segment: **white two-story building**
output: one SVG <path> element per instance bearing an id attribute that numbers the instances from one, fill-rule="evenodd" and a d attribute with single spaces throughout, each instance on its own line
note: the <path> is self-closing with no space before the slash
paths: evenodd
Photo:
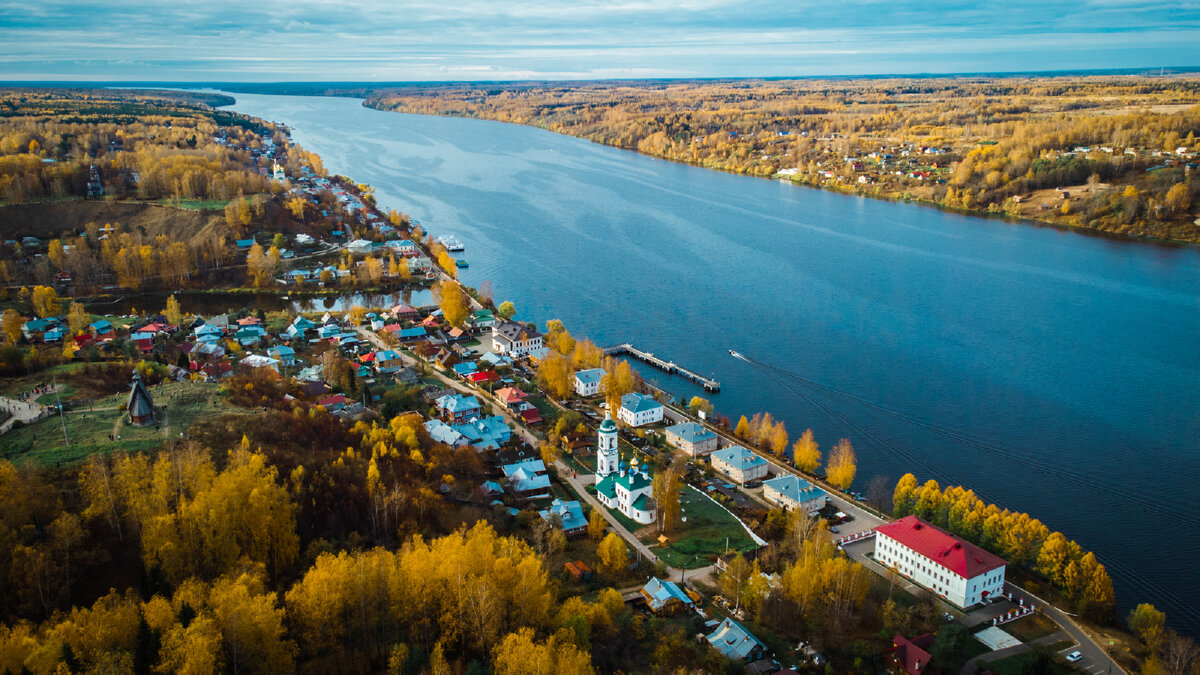
<path id="1" fill-rule="evenodd" d="M 663 419 L 664 411 L 664 406 L 652 397 L 638 393 L 630 393 L 622 396 L 620 409 L 618 411 L 618 418 L 627 425 L 631 427 L 637 427 L 658 422 Z"/>
<path id="2" fill-rule="evenodd" d="M 876 528 L 875 560 L 886 566 L 893 567 L 901 574 L 960 608 L 969 608 L 1003 592 L 1006 561 L 915 516 L 911 515 Z"/>
<path id="3" fill-rule="evenodd" d="M 493 351 L 497 354 L 507 356 L 514 359 L 523 358 L 529 355 L 532 351 L 544 348 L 544 339 L 542 334 L 536 330 L 520 323 L 511 321 L 504 321 L 492 325 L 492 331 Z"/>

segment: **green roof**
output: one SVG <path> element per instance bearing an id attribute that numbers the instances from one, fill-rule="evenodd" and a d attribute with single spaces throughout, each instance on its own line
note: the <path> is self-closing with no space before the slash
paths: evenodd
<path id="1" fill-rule="evenodd" d="M 603 495 L 608 499 L 615 499 L 616 495 L 615 490 L 616 474 L 609 474 L 602 479 L 596 486 L 597 492 Z"/>
<path id="2" fill-rule="evenodd" d="M 651 478 L 645 477 L 640 473 L 628 473 L 624 476 L 619 476 L 616 480 L 630 492 L 643 488 L 651 484 Z"/>
<path id="3" fill-rule="evenodd" d="M 649 500 L 646 494 L 642 494 L 631 504 L 632 508 L 642 511 L 650 511 Z"/>

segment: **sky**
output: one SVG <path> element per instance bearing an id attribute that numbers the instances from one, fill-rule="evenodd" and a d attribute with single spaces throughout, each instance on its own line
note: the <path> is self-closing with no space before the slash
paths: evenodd
<path id="1" fill-rule="evenodd" d="M 745 0 L 209 0 L 205 1 L 123 0 L 0 0 L 0 80 L 70 80 L 171 82 L 404 81 L 814 76 L 837 75 L 1037 71 L 1200 66 L 1200 1 L 1103 0 L 1060 2 L 1052 0 L 790 0 L 786 2 Z"/>

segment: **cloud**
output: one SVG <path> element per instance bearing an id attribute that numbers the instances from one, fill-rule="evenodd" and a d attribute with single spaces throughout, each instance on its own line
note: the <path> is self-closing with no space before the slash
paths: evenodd
<path id="1" fill-rule="evenodd" d="M 1002 3 L 955 0 L 910 3 L 880 0 L 749 2 L 742 0 L 455 0 L 336 2 L 326 0 L 194 1 L 109 0 L 103 4 L 74 0 L 0 1 L 0 57 L 5 79 L 288 80 L 593 78 L 635 73 L 642 77 L 764 76 L 1143 67 L 1200 64 L 1200 3 L 1094 0 L 1075 2 L 1012 0 Z"/>

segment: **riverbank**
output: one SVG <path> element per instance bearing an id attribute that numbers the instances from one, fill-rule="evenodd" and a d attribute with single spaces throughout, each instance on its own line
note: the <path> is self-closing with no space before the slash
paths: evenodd
<path id="1" fill-rule="evenodd" d="M 514 83 L 486 88 L 448 84 L 375 91 L 363 105 L 382 110 L 489 120 L 526 125 L 680 163 L 765 178 L 784 176 L 803 184 L 945 206 L 974 215 L 1002 214 L 1053 225 L 1163 241 L 1200 243 L 1200 215 L 1192 207 L 1200 201 L 1200 182 L 1196 178 L 1200 148 L 1189 135 L 1200 118 L 1193 79 L 1155 80 L 1153 89 L 1142 78 L 1012 78 L 965 82 L 957 79 L 662 82 Z"/>

